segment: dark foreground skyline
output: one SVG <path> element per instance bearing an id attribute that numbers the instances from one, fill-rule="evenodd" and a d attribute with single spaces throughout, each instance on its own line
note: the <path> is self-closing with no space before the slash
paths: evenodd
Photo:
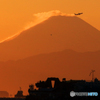
<path id="1" fill-rule="evenodd" d="M 41 79 L 41 80 L 45 80 L 48 77 L 58 77 L 61 79 L 65 76 L 67 80 L 71 79 L 75 79 L 77 80 L 81 79 L 90 80 L 91 78 L 89 75 L 90 71 L 94 69 L 95 71 L 96 69 L 95 75 L 95 79 L 96 77 L 100 79 L 99 71 L 100 61 L 99 62 L 100 56 L 100 31 L 95 28 L 83 20 L 75 16 L 71 16 L 59 15 L 57 16 L 53 16 L 42 22 L 20 33 L 19 35 L 1 43 L 0 44 L 0 76 L 2 76 L 0 85 L 2 86 L 0 90 L 5 90 L 9 92 L 10 94 L 14 95 L 19 88 L 20 87 L 22 87 L 24 94 L 28 94 L 27 89 L 29 84 L 34 83 Z"/>

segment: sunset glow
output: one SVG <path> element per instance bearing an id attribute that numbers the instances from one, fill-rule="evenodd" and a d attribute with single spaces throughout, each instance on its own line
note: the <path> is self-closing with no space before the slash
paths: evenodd
<path id="1" fill-rule="evenodd" d="M 36 13 L 38 14 L 33 14 L 33 21 L 28 23 L 23 29 L 23 30 L 5 39 L 1 41 L 1 43 L 5 41 L 8 41 L 13 39 L 19 35 L 20 35 L 21 32 L 30 28 L 44 21 L 53 16 L 71 16 L 69 17 L 74 16 L 76 15 L 72 14 L 69 14 L 63 13 L 58 10 L 54 10 L 52 11 L 46 12 Z"/>
<path id="2" fill-rule="evenodd" d="M 6 91 L 13 96 L 16 94 L 20 87 L 22 86 L 23 94 L 27 95 L 28 93 L 29 84 L 34 84 L 38 81 L 42 80 L 42 81 L 47 79 L 47 77 L 59 77 L 61 81 L 61 79 L 65 77 L 67 80 L 74 79 L 78 80 L 81 79 L 87 80 L 91 80 L 88 74 L 89 74 L 91 70 L 96 70 L 95 76 L 100 80 L 100 51 L 100 0 L 1 0 L 0 3 L 0 73 L 1 79 L 0 86 L 0 91 Z"/>
<path id="3" fill-rule="evenodd" d="M 0 41 L 2 41 L 11 36 L 14 35 L 19 32 L 30 27 L 31 26 L 35 25 L 34 22 L 36 18 L 36 16 L 39 16 L 42 12 L 42 15 L 47 14 L 45 16 L 45 18 L 47 18 L 49 14 L 49 17 L 52 12 L 52 15 L 54 10 L 54 14 L 56 9 L 57 9 L 58 13 L 64 12 L 63 13 L 67 14 L 71 14 L 73 15 L 74 13 L 83 12 L 83 15 L 77 17 L 83 18 L 82 19 L 89 23 L 93 26 L 99 30 L 100 30 L 99 24 L 100 22 L 99 17 L 100 19 L 100 12 L 99 14 L 100 6 L 100 0 L 95 0 L 97 1 L 91 0 L 91 2 L 88 0 L 89 1 L 79 0 L 66 0 L 62 1 L 54 0 L 43 0 L 39 1 L 27 0 L 22 1 L 22 0 L 18 1 L 20 0 L 2 0 L 0 3 L 0 36 Z M 37 20 L 39 21 L 44 19 L 41 18 Z M 60 10 L 61 12 L 59 12 Z M 40 16 L 42 17 L 44 16 Z"/>

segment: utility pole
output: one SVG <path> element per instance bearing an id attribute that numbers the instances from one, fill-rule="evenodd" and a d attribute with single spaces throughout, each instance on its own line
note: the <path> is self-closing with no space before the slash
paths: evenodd
<path id="1" fill-rule="evenodd" d="M 89 77 L 92 73 L 92 82 L 94 82 L 94 74 L 95 70 L 92 70 L 89 75 Z"/>

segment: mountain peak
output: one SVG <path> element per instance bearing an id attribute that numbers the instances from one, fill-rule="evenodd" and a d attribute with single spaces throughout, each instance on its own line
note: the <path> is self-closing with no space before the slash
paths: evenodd
<path id="1" fill-rule="evenodd" d="M 11 40 L 4 42 L 1 44 L 0 45 L 0 60 L 7 60 L 16 59 L 14 60 L 21 59 L 34 55 L 36 55 L 44 53 L 56 52 L 61 51 L 67 49 L 71 49 L 75 51 L 80 52 L 95 51 L 100 50 L 100 31 L 99 31 L 95 28 L 83 20 L 75 16 L 63 16 L 60 15 L 56 16 L 52 16 L 50 17 L 46 20 L 20 33 L 18 36 Z"/>

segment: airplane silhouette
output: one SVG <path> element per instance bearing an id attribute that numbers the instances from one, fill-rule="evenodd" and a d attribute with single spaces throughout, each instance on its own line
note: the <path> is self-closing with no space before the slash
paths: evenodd
<path id="1" fill-rule="evenodd" d="M 84 13 L 76 13 L 78 14 L 74 13 L 76 15 L 80 15 Z"/>

